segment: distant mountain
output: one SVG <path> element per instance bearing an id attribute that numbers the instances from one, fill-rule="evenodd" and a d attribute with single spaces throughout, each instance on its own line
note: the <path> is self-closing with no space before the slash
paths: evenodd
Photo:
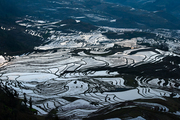
<path id="1" fill-rule="evenodd" d="M 179 19 L 171 13 L 166 11 L 163 9 L 155 9 L 154 5 L 156 5 L 154 0 L 146 1 L 148 0 L 132 0 L 134 1 L 126 0 L 105 0 L 110 2 L 107 2 L 100 0 L 79 0 L 81 1 L 73 0 L 58 0 L 50 1 L 44 0 L 32 1 L 25 1 L 19 0 L 18 4 L 18 8 L 22 10 L 24 15 L 27 15 L 36 17 L 43 20 L 47 20 L 52 21 L 53 19 L 56 20 L 75 19 L 79 19 L 84 22 L 99 26 L 106 26 L 124 28 L 141 28 L 145 29 L 150 28 L 162 28 L 179 29 L 180 27 L 180 19 Z M 148 10 L 147 6 L 154 9 Z M 119 3 L 122 5 L 117 5 L 117 3 Z M 132 8 L 136 6 L 136 9 Z M 155 10 L 156 12 L 153 11 Z"/>
<path id="2" fill-rule="evenodd" d="M 150 11 L 163 12 L 161 11 L 169 13 L 173 15 L 174 15 L 174 17 L 180 18 L 180 1 L 178 0 L 103 0 L 105 1 L 114 3 L 118 3 L 124 5 L 130 6 L 138 9 L 142 9 Z"/>

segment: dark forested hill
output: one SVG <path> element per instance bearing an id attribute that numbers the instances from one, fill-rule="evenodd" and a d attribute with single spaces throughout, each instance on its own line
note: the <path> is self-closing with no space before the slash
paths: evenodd
<path id="1" fill-rule="evenodd" d="M 32 51 L 35 45 L 40 45 L 41 41 L 40 38 L 29 35 L 25 33 L 24 32 L 25 28 L 20 26 L 19 25 L 15 23 L 15 21 L 19 16 L 23 16 L 23 11 L 16 5 L 21 1 L 9 0 L 0 0 L 0 54 L 4 54 L 4 53 L 12 55 L 15 54 L 21 54 L 25 52 Z"/>
<path id="2" fill-rule="evenodd" d="M 159 12 L 163 11 L 171 14 L 175 16 L 174 17 L 180 18 L 180 13 L 179 15 L 180 9 L 180 1 L 178 0 L 103 0 L 105 1 L 114 3 L 118 3 L 124 5 L 133 7 L 138 9 L 142 9 L 150 11 L 154 11 L 158 12 L 159 10 Z"/>
<path id="3" fill-rule="evenodd" d="M 1 21 L 2 19 L 7 21 L 8 20 L 12 19 L 18 15 L 20 14 L 20 10 L 19 12 L 17 5 L 16 7 L 16 2 L 18 1 L 12 0 L 0 0 L 0 17 Z"/>

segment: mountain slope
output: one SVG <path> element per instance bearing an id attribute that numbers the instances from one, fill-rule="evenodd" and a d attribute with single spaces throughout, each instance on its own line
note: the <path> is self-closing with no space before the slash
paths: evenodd
<path id="1" fill-rule="evenodd" d="M 25 32 L 26 27 L 22 27 L 15 23 L 15 21 L 20 15 L 21 17 L 23 12 L 19 9 L 15 0 L 8 0 L 10 1 L 5 0 L 1 0 L 0 3 L 0 15 L 1 13 L 0 20 L 0 54 L 4 54 L 4 53 L 12 55 L 15 54 L 23 54 L 24 52 L 28 52 L 33 50 L 34 46 L 40 45 L 42 42 L 39 37 L 35 37 L 26 33 Z"/>
<path id="2" fill-rule="evenodd" d="M 176 0 L 171 1 L 173 0 L 104 0 L 106 1 L 114 3 L 118 3 L 124 5 L 133 7 L 139 9 L 143 9 L 149 11 L 163 11 L 173 15 L 173 16 L 178 18 L 179 20 L 180 18 L 180 14 L 179 16 L 180 8 L 180 1 Z"/>

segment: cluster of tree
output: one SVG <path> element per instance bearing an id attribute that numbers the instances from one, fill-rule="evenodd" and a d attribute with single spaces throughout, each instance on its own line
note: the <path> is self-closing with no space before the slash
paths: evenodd
<path id="1" fill-rule="evenodd" d="M 38 116 L 37 114 L 37 110 L 36 110 L 32 108 L 32 102 L 33 102 L 31 98 L 29 99 L 28 100 L 25 93 L 24 95 L 24 99 L 20 99 L 19 100 L 17 91 L 13 89 L 8 87 L 1 82 L 3 81 L 0 81 L 0 120 L 59 120 L 59 119 L 56 114 L 55 110 L 51 110 L 47 116 Z"/>

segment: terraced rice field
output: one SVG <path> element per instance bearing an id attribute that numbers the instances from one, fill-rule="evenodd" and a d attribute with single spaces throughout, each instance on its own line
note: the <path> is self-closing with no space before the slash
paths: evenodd
<path id="1" fill-rule="evenodd" d="M 61 23 L 61 21 L 54 22 L 42 21 L 35 21 L 28 18 L 16 22 L 20 25 L 28 28 L 26 32 L 35 36 L 44 37 L 41 35 L 48 34 L 49 36 L 46 40 L 46 44 L 36 47 L 34 52 L 25 54 L 20 56 L 5 56 L 7 57 L 0 56 L 0 84 L 5 85 L 14 89 L 19 93 L 19 97 L 23 99 L 25 92 L 28 100 L 32 98 L 34 108 L 38 110 L 38 114 L 45 115 L 53 109 L 57 109 L 57 114 L 60 118 L 71 119 L 80 119 L 93 117 L 95 113 L 108 115 L 112 111 L 136 108 L 137 106 L 141 106 L 151 110 L 155 110 L 161 112 L 173 115 L 179 115 L 179 109 L 175 109 L 160 103 L 158 101 L 165 101 L 170 98 L 175 99 L 179 98 L 180 80 L 179 72 L 180 68 L 179 55 L 171 51 L 164 51 L 154 47 L 147 47 L 139 44 L 137 42 L 146 38 L 137 37 L 130 39 L 111 39 L 102 34 L 110 30 L 122 34 L 126 31 L 139 31 L 136 29 L 118 29 L 105 27 L 101 27 L 93 32 L 84 33 L 76 31 L 72 33 L 63 33 L 60 28 L 67 25 Z M 80 21 L 76 21 L 77 23 L 81 23 Z M 105 108 L 106 112 L 102 112 Z"/>

